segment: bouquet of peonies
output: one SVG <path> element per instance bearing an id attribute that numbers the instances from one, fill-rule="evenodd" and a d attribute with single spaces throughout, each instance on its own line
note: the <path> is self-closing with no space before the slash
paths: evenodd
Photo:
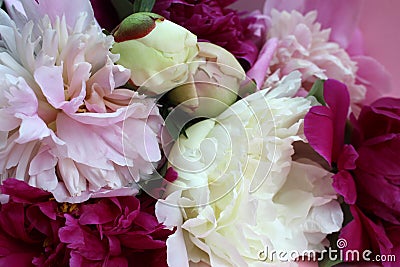
<path id="1" fill-rule="evenodd" d="M 235 0 L 109 0 L 4 0 L 0 18 L 0 266 L 256 266 L 328 266 L 339 265 L 396 266 L 400 258 L 400 101 L 391 90 L 390 76 L 382 65 L 364 53 L 362 33 L 356 22 L 363 0 L 345 1 L 304 0 L 300 1 L 266 0 L 263 11 L 240 11 L 231 6 Z"/>

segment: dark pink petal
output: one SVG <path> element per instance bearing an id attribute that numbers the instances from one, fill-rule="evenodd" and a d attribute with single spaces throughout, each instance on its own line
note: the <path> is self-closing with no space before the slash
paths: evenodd
<path id="1" fill-rule="evenodd" d="M 333 124 L 332 119 L 333 115 L 331 110 L 327 107 L 323 106 L 316 106 L 311 108 L 309 112 L 306 115 L 304 121 L 304 132 L 307 138 L 308 142 L 314 150 L 320 154 L 330 165 L 332 161 L 333 132 Z"/>
<path id="2" fill-rule="evenodd" d="M 107 265 L 103 266 L 106 267 L 129 267 L 127 259 L 124 257 L 112 257 L 107 261 Z M 147 265 L 150 266 L 152 265 Z M 135 264 L 136 266 L 136 263 Z"/>
<path id="3" fill-rule="evenodd" d="M 61 242 L 68 243 L 68 248 L 75 250 L 79 250 L 80 254 L 85 258 L 91 260 L 104 260 L 106 256 L 107 252 L 102 243 L 99 235 L 91 231 L 89 227 L 79 225 L 78 220 L 67 214 L 65 215 L 66 221 L 66 226 L 62 227 L 59 231 L 59 235 Z"/>
<path id="4" fill-rule="evenodd" d="M 380 253 L 388 255 L 392 247 L 392 244 L 387 235 L 384 229 L 381 225 L 377 225 L 366 216 L 355 206 L 350 206 L 351 213 L 354 219 L 349 223 L 342 229 L 339 237 L 346 239 L 347 245 L 344 251 L 353 250 L 363 251 L 367 249 L 371 250 L 375 253 L 379 254 Z"/>
<path id="5" fill-rule="evenodd" d="M 25 213 L 24 208 L 22 204 L 9 202 L 5 204 L 1 205 L 0 216 L 0 228 L 10 236 L 16 239 L 29 243 L 33 243 L 33 241 L 28 235 L 25 229 Z"/>
<path id="6" fill-rule="evenodd" d="M 375 137 L 391 133 L 400 133 L 400 99 L 390 98 L 381 98 L 373 103 L 369 106 L 365 106 L 361 111 L 358 121 L 353 119 L 353 123 L 356 128 L 357 134 L 355 137 L 359 140 L 354 140 L 358 145 L 363 141 Z"/>
<path id="7" fill-rule="evenodd" d="M 81 215 L 78 222 L 82 225 L 91 224 L 103 224 L 108 223 L 113 221 L 117 218 L 120 211 L 116 206 L 109 204 L 113 203 L 106 199 L 101 199 L 100 201 L 94 204 L 83 205 L 81 209 Z"/>
<path id="8" fill-rule="evenodd" d="M 156 218 L 152 215 L 142 212 L 135 218 L 135 224 L 142 227 L 142 228 L 150 231 L 151 230 L 155 229 L 159 224 Z"/>
<path id="9" fill-rule="evenodd" d="M 396 177 L 400 180 L 400 163 L 399 159 L 400 145 L 400 134 L 388 134 L 382 136 L 376 137 L 367 141 L 363 146 L 358 149 L 359 158 L 357 160 L 357 166 L 359 170 L 366 172 L 383 175 L 390 179 L 392 177 Z"/>
<path id="10" fill-rule="evenodd" d="M 130 232 L 123 235 L 119 238 L 122 245 L 129 248 L 141 250 L 150 249 L 155 249 L 165 247 L 165 243 L 164 241 L 156 240 L 152 239 L 150 236 L 133 232 Z"/>
<path id="11" fill-rule="evenodd" d="M 121 244 L 119 240 L 116 236 L 108 236 L 109 250 L 110 255 L 115 256 L 117 256 L 121 254 Z"/>
<path id="12" fill-rule="evenodd" d="M 11 195 L 14 202 L 25 203 L 34 203 L 43 200 L 47 200 L 51 195 L 50 193 L 34 187 L 29 186 L 26 182 L 11 178 L 5 180 L 1 186 L 0 184 L 0 189 L 3 194 Z"/>
<path id="13" fill-rule="evenodd" d="M 324 99 L 328 107 L 320 106 L 312 107 L 309 112 L 305 117 L 304 128 L 305 134 L 310 144 L 320 155 L 326 159 L 328 163 L 337 162 L 340 153 L 344 144 L 344 138 L 346 121 L 349 109 L 350 99 L 346 86 L 342 83 L 332 79 L 329 79 L 324 82 Z"/>
<path id="14" fill-rule="evenodd" d="M 341 170 L 354 170 L 356 167 L 356 159 L 358 158 L 358 154 L 357 152 L 352 145 L 349 145 L 345 144 L 338 159 L 338 169 Z"/>
<path id="15" fill-rule="evenodd" d="M 32 266 L 32 261 L 35 255 L 35 253 L 29 252 L 22 252 L 20 253 L 13 253 L 4 257 L 0 257 L 0 266 L 26 266 Z"/>
<path id="16" fill-rule="evenodd" d="M 357 160 L 357 169 L 354 171 L 356 183 L 359 191 L 360 191 L 358 204 L 364 209 L 373 213 L 383 219 L 394 224 L 400 224 L 400 164 L 398 155 L 400 150 L 400 135 L 392 135 L 390 139 L 379 142 L 383 137 L 375 139 L 377 143 L 362 146 L 358 151 L 359 157 Z M 374 141 L 372 138 L 369 142 Z"/>
<path id="17" fill-rule="evenodd" d="M 165 177 L 164 177 L 167 181 L 172 183 L 173 182 L 178 178 L 178 174 L 174 169 L 173 167 L 169 167 L 166 172 Z"/>
<path id="18" fill-rule="evenodd" d="M 344 138 L 346 121 L 349 112 L 350 98 L 346 85 L 338 81 L 332 79 L 328 79 L 328 80 L 324 82 L 324 97 L 325 101 L 329 107 L 332 111 L 333 135 L 332 158 L 333 161 L 337 161 L 338 158 L 344 144 Z"/>
<path id="19" fill-rule="evenodd" d="M 357 197 L 356 186 L 353 178 L 349 172 L 343 170 L 341 171 L 340 171 L 332 177 L 333 181 L 332 185 L 336 192 L 343 196 L 346 203 L 349 204 L 355 204 Z"/>
<path id="20" fill-rule="evenodd" d="M 26 216 L 29 221 L 30 221 L 31 225 L 32 226 L 42 233 L 47 236 L 52 236 L 53 230 L 52 232 L 51 224 L 52 220 L 56 220 L 56 218 L 57 206 L 55 202 L 46 202 L 42 203 L 30 206 L 26 209 Z M 42 209 L 48 211 L 53 218 L 50 218 L 40 210 Z"/>
<path id="21" fill-rule="evenodd" d="M 388 262 L 390 261 L 383 263 L 383 266 L 386 267 L 396 267 L 398 264 L 398 259 L 400 259 L 400 234 L 399 236 L 400 230 L 400 226 L 398 225 L 394 225 L 396 226 L 391 226 L 386 229 L 387 234 L 391 241 L 393 245 L 393 246 L 390 253 L 391 255 L 395 255 L 396 261 L 394 262 Z"/>

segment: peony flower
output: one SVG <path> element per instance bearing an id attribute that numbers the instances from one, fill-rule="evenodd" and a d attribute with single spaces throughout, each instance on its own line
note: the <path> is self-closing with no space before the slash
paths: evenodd
<path id="1" fill-rule="evenodd" d="M 8 203 L 1 204 L 0 209 L 0 266 L 68 266 L 69 252 L 65 244 L 61 243 L 58 235 L 58 231 L 65 221 L 59 208 L 63 208 L 63 204 L 59 204 L 52 198 L 51 194 L 40 189 L 32 187 L 23 182 L 16 179 L 7 179 L 0 187 L 1 193 L 6 194 L 10 196 Z"/>
<path id="2" fill-rule="evenodd" d="M 241 83 L 245 80 L 245 72 L 233 55 L 223 48 L 213 44 L 204 42 L 198 42 L 199 54 L 193 59 L 198 66 L 194 73 L 186 83 L 172 90 L 168 95 L 169 100 L 175 104 L 182 104 L 179 106 L 193 115 L 208 117 L 215 117 L 236 101 Z"/>
<path id="3" fill-rule="evenodd" d="M 364 50 L 363 33 L 359 27 L 359 21 L 360 13 L 365 1 L 359 0 L 352 1 L 340 0 L 327 2 L 319 0 L 312 1 L 299 0 L 295 2 L 286 0 L 266 0 L 264 7 L 264 14 L 269 17 L 274 8 L 280 12 L 284 11 L 291 12 L 295 10 L 303 14 L 311 12 L 317 12 L 317 17 L 316 21 L 320 24 L 322 29 L 330 29 L 329 41 L 339 44 L 340 48 L 345 49 L 349 56 L 352 62 L 356 63 L 357 69 L 355 74 L 356 84 L 366 88 L 365 97 L 356 105 L 352 104 L 352 109 L 358 114 L 362 105 L 371 103 L 375 100 L 384 95 L 390 94 L 391 90 L 391 78 L 388 72 L 383 65 L 373 58 L 367 55 Z M 259 65 L 268 64 L 269 60 L 265 60 L 264 52 L 260 52 L 260 56 L 257 61 Z M 347 80 L 340 80 L 348 86 L 353 96 L 354 94 L 352 86 Z M 259 70 L 255 67 L 253 71 L 259 75 L 263 72 L 265 77 L 266 71 Z M 338 79 L 338 77 L 328 77 Z"/>
<path id="4" fill-rule="evenodd" d="M 303 15 L 296 11 L 289 13 L 285 11 L 281 12 L 272 9 L 271 16 L 271 25 L 269 29 L 267 38 L 277 38 L 278 40 L 276 51 L 270 63 L 271 72 L 279 71 L 280 75 L 286 75 L 294 70 L 298 70 L 302 73 L 303 87 L 308 91 L 317 78 L 326 80 L 328 78 L 339 80 L 348 86 L 352 103 L 359 103 L 364 100 L 366 91 L 365 87 L 356 83 L 357 64 L 349 56 L 344 49 L 339 46 L 339 44 L 329 41 L 330 29 L 321 29 L 320 23 L 316 22 L 317 12 L 313 11 Z"/>
<path id="5" fill-rule="evenodd" d="M 1 205 L 0 214 L 0 262 L 2 266 L 118 266 L 166 266 L 166 251 L 165 240 L 171 232 L 158 223 L 154 215 L 154 200 L 144 195 L 139 199 L 133 196 L 107 197 L 94 198 L 89 202 L 77 204 L 57 203 L 50 193 L 30 186 L 25 183 L 16 179 L 7 179 L 1 187 L 1 192 L 10 195 L 10 202 Z"/>
<path id="6" fill-rule="evenodd" d="M 152 266 L 157 267 L 162 266 L 166 266 L 166 245 L 165 241 L 172 232 L 165 229 L 163 225 L 158 223 L 157 220 L 153 214 L 146 212 L 147 207 L 142 207 L 139 199 L 132 196 L 108 198 L 100 199 L 94 203 L 82 205 L 80 209 L 80 215 L 77 217 L 69 214 L 65 214 L 66 221 L 64 226 L 59 230 L 59 235 L 61 242 L 65 243 L 71 251 L 70 266 Z M 154 207 L 154 202 L 149 204 Z"/>
<path id="7" fill-rule="evenodd" d="M 400 190 L 397 180 L 399 176 L 400 165 L 398 164 L 396 155 L 400 144 L 399 139 L 400 122 L 399 117 L 400 99 L 383 98 L 376 101 L 369 106 L 364 106 L 358 118 L 352 117 L 353 131 L 350 144 L 344 144 L 345 123 L 349 108 L 349 97 L 345 85 L 329 80 L 324 84 L 335 88 L 331 90 L 324 90 L 325 99 L 329 107 L 313 107 L 305 119 L 305 134 L 312 147 L 332 165 L 337 166 L 338 172 L 333 177 L 333 186 L 338 193 L 343 196 L 344 201 L 350 205 L 352 220 L 341 230 L 340 237 L 347 240 L 348 244 L 345 250 L 356 250 L 360 251 L 371 250 L 374 254 L 387 255 L 393 254 L 400 258 L 400 241 L 393 233 L 400 230 L 400 208 L 398 201 Z M 394 263 L 386 262 L 383 266 L 393 266 Z M 316 128 L 323 130 L 316 134 Z"/>
<path id="8" fill-rule="evenodd" d="M 258 53 L 258 49 L 254 41 L 248 37 L 253 35 L 247 32 L 248 28 L 251 28 L 253 24 L 242 20 L 237 11 L 227 8 L 236 0 L 212 0 L 190 1 L 160 0 L 155 3 L 153 12 L 159 14 L 172 21 L 182 26 L 197 35 L 200 41 L 207 41 L 223 47 L 239 59 L 246 69 L 254 63 Z"/>
<path id="9" fill-rule="evenodd" d="M 114 32 L 115 42 L 111 52 L 121 54 L 118 63 L 130 69 L 132 82 L 137 86 L 141 86 L 148 93 L 161 94 L 181 84 L 187 80 L 190 72 L 190 63 L 198 53 L 197 42 L 197 37 L 186 29 L 170 21 L 166 20 L 161 16 L 151 13 L 142 12 L 140 13 L 135 13 L 124 19 Z"/>
<path id="10" fill-rule="evenodd" d="M 332 185 L 331 174 L 309 158 L 302 157 L 301 149 L 295 143 L 307 146 L 303 133 L 303 119 L 311 104 L 310 100 L 303 98 L 293 98 L 300 86 L 300 73 L 296 72 L 282 79 L 272 91 L 265 90 L 259 91 L 237 102 L 216 118 L 202 121 L 186 129 L 186 136 L 181 136 L 173 147 L 168 157 L 169 163 L 178 173 L 178 178 L 167 189 L 167 197 L 156 204 L 156 214 L 159 221 L 170 227 L 176 227 L 176 232 L 167 239 L 168 261 L 169 266 L 189 266 L 189 262 L 196 263 L 200 261 L 215 266 L 266 266 L 271 264 L 271 260 L 259 261 L 259 253 L 267 247 L 272 250 L 292 251 L 321 250 L 326 243 L 326 235 L 340 229 L 343 216 Z M 276 258 L 272 263 L 279 267 L 280 262 Z M 173 251 L 184 251 L 179 257 Z"/>
<path id="11" fill-rule="evenodd" d="M 142 174 L 152 173 L 154 166 L 161 158 L 158 142 L 158 135 L 163 121 L 153 100 L 140 95 L 122 87 L 130 78 L 130 71 L 119 65 L 114 64 L 120 57 L 109 52 L 113 42 L 113 37 L 104 35 L 94 21 L 93 12 L 88 1 L 62 2 L 23 0 L 24 15 L 16 9 L 11 11 L 13 22 L 4 12 L 0 13 L 2 22 L 1 33 L 2 37 L 0 59 L 0 171 L 2 180 L 11 177 L 26 181 L 31 185 L 52 192 L 58 201 L 79 202 L 88 199 L 93 192 L 122 188 L 140 179 Z"/>
<path id="12" fill-rule="evenodd" d="M 351 208 L 351 212 L 354 218 L 342 231 L 341 236 L 355 241 L 354 236 L 359 237 L 358 241 L 349 242 L 349 249 L 372 249 L 376 254 L 385 255 L 393 254 L 400 258 L 400 241 L 393 233 L 400 230 L 400 206 L 398 200 L 400 196 L 400 188 L 399 184 L 400 174 L 400 165 L 397 159 L 400 143 L 400 121 L 399 116 L 400 100 L 392 98 L 383 98 L 376 101 L 369 106 L 364 106 L 357 121 L 353 121 L 355 127 L 351 144 L 355 147 L 348 152 L 349 149 L 343 151 L 342 158 L 352 164 L 351 168 L 347 168 L 335 176 L 335 187 L 345 198 L 349 204 L 354 204 Z M 383 266 L 395 266 L 395 263 L 387 262 Z M 351 171 L 352 175 L 348 175 Z"/>

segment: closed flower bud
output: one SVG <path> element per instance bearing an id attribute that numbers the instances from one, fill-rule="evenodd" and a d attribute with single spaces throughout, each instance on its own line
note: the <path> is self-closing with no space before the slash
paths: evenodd
<path id="1" fill-rule="evenodd" d="M 179 106 L 186 111 L 197 116 L 214 117 L 218 115 L 230 105 L 236 101 L 240 85 L 245 78 L 245 72 L 234 56 L 228 51 L 221 47 L 211 43 L 199 42 L 198 45 L 200 52 L 194 60 L 197 67 L 193 75 L 190 75 L 188 80 L 185 84 L 178 87 L 169 93 L 169 100 L 175 104 L 182 104 Z"/>
<path id="2" fill-rule="evenodd" d="M 116 42 L 113 46 L 112 52 L 121 55 L 118 63 L 131 70 L 131 80 L 135 86 L 144 86 L 147 93 L 159 94 L 167 91 L 183 83 L 188 79 L 189 65 L 184 63 L 191 62 L 198 52 L 197 41 L 197 37 L 186 29 L 163 18 L 163 17 L 152 13 L 143 12 L 139 13 L 135 13 L 123 20 L 119 26 L 115 29 L 113 34 Z"/>

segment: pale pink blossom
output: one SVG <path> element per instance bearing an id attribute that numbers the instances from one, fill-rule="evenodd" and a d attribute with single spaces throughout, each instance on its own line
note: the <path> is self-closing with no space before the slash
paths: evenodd
<path id="1" fill-rule="evenodd" d="M 294 1 L 288 0 L 266 0 L 264 7 L 264 15 L 270 17 L 273 9 L 290 12 L 296 10 L 302 14 L 306 14 L 311 11 L 317 11 L 317 16 L 316 21 L 321 24 L 321 29 L 330 29 L 329 41 L 336 43 L 348 53 L 352 61 L 356 63 L 357 67 L 356 78 L 356 84 L 360 84 L 366 88 L 366 94 L 364 99 L 356 105 L 352 105 L 353 111 L 359 111 L 360 106 L 371 103 L 379 97 L 393 95 L 392 77 L 385 67 L 374 58 L 369 55 L 366 51 L 371 53 L 373 45 L 370 39 L 366 38 L 364 42 L 364 36 L 368 37 L 371 31 L 365 32 L 365 18 L 363 8 L 368 9 L 363 0 L 354 0 L 350 1 L 346 0 L 324 1 L 326 0 L 298 0 Z M 374 50 L 382 50 L 381 46 Z M 349 88 L 352 84 L 346 84 Z M 261 56 L 258 61 L 263 59 Z"/>
<path id="2" fill-rule="evenodd" d="M 109 51 L 113 43 L 113 37 L 104 35 L 95 22 L 89 1 L 76 0 L 56 2 L 48 0 L 22 0 L 22 8 L 12 9 L 12 22 L 5 12 L 0 13 L 1 28 L 0 77 L 0 168 L 1 180 L 11 177 L 27 181 L 31 185 L 52 192 L 58 201 L 79 202 L 86 200 L 93 193 L 122 188 L 129 186 L 146 174 L 151 174 L 161 157 L 159 146 L 159 134 L 163 121 L 153 100 L 122 87 L 130 78 L 130 71 L 119 65 L 114 64 L 120 57 Z M 122 192 L 135 192 L 130 190 Z"/>
<path id="3" fill-rule="evenodd" d="M 286 75 L 295 70 L 299 70 L 302 74 L 303 87 L 308 91 L 317 78 L 325 80 L 329 78 L 338 80 L 344 83 L 348 86 L 351 97 L 351 101 L 354 105 L 363 101 L 366 93 L 366 89 L 364 85 L 356 84 L 357 63 L 350 58 L 345 50 L 336 43 L 329 40 L 330 36 L 330 29 L 322 29 L 321 24 L 316 21 L 317 15 L 317 11 L 312 11 L 304 15 L 296 11 L 286 12 L 287 11 L 280 12 L 274 9 L 271 12 L 271 23 L 268 34 L 267 39 L 278 38 L 278 44 L 275 53 L 270 62 L 270 68 L 271 72 L 279 71 L 279 75 Z"/>

